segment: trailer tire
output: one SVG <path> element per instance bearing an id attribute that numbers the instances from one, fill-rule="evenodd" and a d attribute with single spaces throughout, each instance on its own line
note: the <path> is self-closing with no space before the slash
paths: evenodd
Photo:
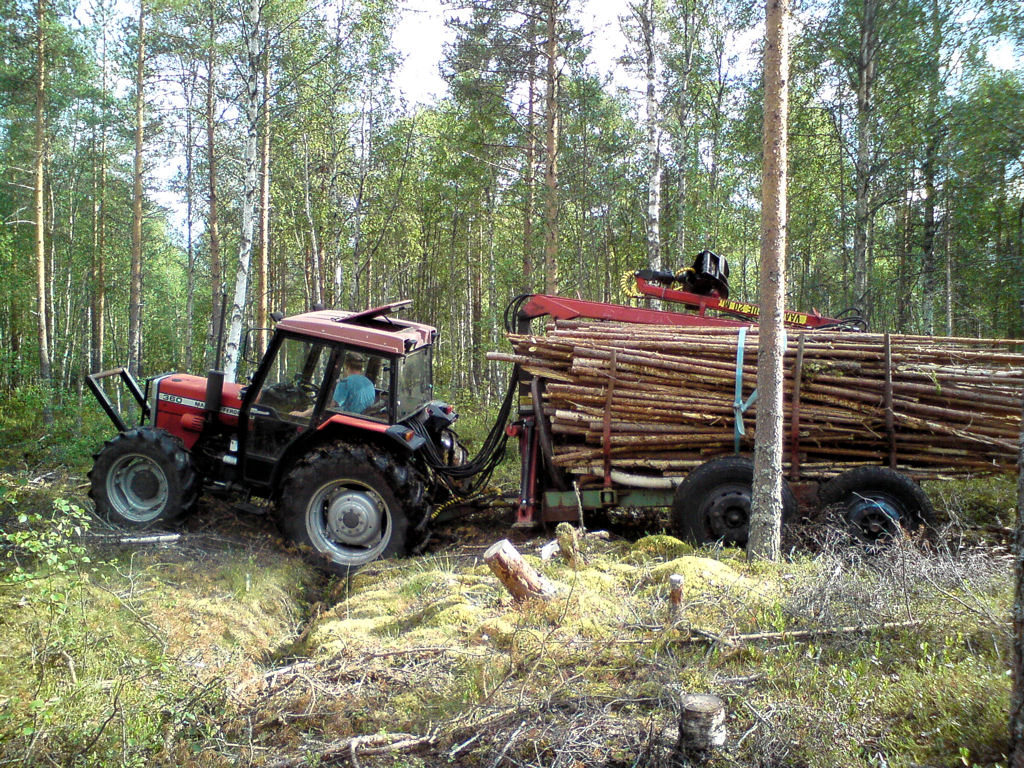
<path id="1" fill-rule="evenodd" d="M 404 555 L 427 511 L 422 482 L 414 470 L 388 453 L 366 446 L 333 443 L 316 449 L 295 464 L 283 483 L 278 506 L 278 519 L 283 532 L 289 539 L 311 552 L 316 566 L 344 576 L 375 559 Z"/>
<path id="2" fill-rule="evenodd" d="M 90 482 L 89 496 L 93 499 L 98 515 L 115 524 L 133 528 L 145 528 L 157 523 L 170 523 L 192 511 L 196 504 L 201 487 L 201 481 L 189 454 L 180 439 L 161 429 L 145 426 L 126 430 L 105 443 L 102 449 L 93 456 L 94 464 L 88 475 Z"/>
<path id="3" fill-rule="evenodd" d="M 868 546 L 876 546 L 895 536 L 899 531 L 914 532 L 922 528 L 931 529 L 934 518 L 934 509 L 923 489 L 909 476 L 888 468 L 876 466 L 862 466 L 847 471 L 830 480 L 819 492 L 819 498 L 823 507 L 839 506 L 843 520 L 852 534 Z"/>
<path id="4" fill-rule="evenodd" d="M 745 457 L 729 456 L 710 460 L 691 471 L 676 489 L 672 507 L 672 521 L 674 530 L 681 538 L 695 544 L 720 541 L 729 546 L 744 547 L 748 538 L 753 476 L 753 462 Z M 797 502 L 787 483 L 783 480 L 783 522 L 795 515 Z"/>

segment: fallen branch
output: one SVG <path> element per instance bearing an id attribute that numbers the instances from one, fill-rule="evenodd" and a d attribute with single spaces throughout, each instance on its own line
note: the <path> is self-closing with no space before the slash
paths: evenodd
<path id="1" fill-rule="evenodd" d="M 786 631 L 728 635 L 724 636 L 696 628 L 689 630 L 692 634 L 680 642 L 687 644 L 702 642 L 720 642 L 732 646 L 742 643 L 764 640 L 775 640 L 798 641 L 830 636 L 867 633 L 875 631 L 916 627 L 923 623 L 919 619 L 899 622 L 887 622 L 872 624 Z"/>
<path id="2" fill-rule="evenodd" d="M 265 764 L 264 768 L 290 768 L 313 764 L 323 764 L 330 760 L 347 759 L 354 765 L 358 766 L 358 755 L 367 756 L 407 752 L 432 744 L 436 741 L 436 736 L 432 733 L 425 736 L 403 733 L 377 734 L 356 736 L 331 745 L 323 751 L 312 755 L 308 752 L 295 756 L 282 758 L 272 763 Z"/>

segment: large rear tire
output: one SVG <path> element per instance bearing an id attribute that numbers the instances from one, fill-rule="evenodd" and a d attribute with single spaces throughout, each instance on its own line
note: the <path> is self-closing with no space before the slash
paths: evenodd
<path id="1" fill-rule="evenodd" d="M 318 449 L 298 462 L 285 479 L 278 507 L 279 522 L 284 533 L 291 540 L 310 549 L 318 566 L 334 573 L 345 574 L 377 559 L 404 555 L 420 535 L 427 518 L 427 509 L 423 484 L 412 469 L 389 454 L 364 446 L 335 443 Z"/>
<path id="2" fill-rule="evenodd" d="M 90 487 L 89 495 L 95 503 L 97 514 L 111 522 L 128 527 L 144 528 L 157 523 L 170 523 L 192 510 L 198 499 L 201 483 L 190 456 L 179 439 L 164 430 L 152 427 L 136 427 L 119 434 L 107 442 L 94 457 L 94 464 L 89 473 Z"/>
<path id="3" fill-rule="evenodd" d="M 672 507 L 673 528 L 681 538 L 695 544 L 720 541 L 729 546 L 744 547 L 748 541 L 753 477 L 753 462 L 743 456 L 729 456 L 710 460 L 691 471 L 676 490 Z M 783 521 L 793 517 L 797 508 L 797 502 L 787 483 L 783 479 Z"/>
<path id="4" fill-rule="evenodd" d="M 928 497 L 917 483 L 907 475 L 888 468 L 876 466 L 863 466 L 845 472 L 830 480 L 818 493 L 823 507 L 838 506 L 843 519 L 851 533 L 868 546 L 877 546 L 899 534 L 901 530 L 914 532 L 921 528 L 929 529 L 933 526 L 934 510 Z"/>

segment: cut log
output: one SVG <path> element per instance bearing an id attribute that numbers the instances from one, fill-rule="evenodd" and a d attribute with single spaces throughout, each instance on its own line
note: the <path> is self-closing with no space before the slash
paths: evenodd
<path id="1" fill-rule="evenodd" d="M 889 465 L 918 479 L 964 476 L 1009 471 L 1016 465 L 1020 415 L 1017 405 L 1024 382 L 1024 341 L 816 332 L 800 333 L 786 348 L 785 417 L 791 421 L 784 462 L 804 480 L 823 480 L 855 465 Z M 575 320 L 547 323 L 544 336 L 509 335 L 517 357 L 526 372 L 542 373 L 548 383 L 543 398 L 544 412 L 551 415 L 553 464 L 576 477 L 605 476 L 614 470 L 672 478 L 718 455 L 733 452 L 737 330 L 725 328 L 671 328 L 618 323 Z M 757 370 L 756 344 L 749 344 L 742 368 L 743 379 L 753 381 Z M 740 450 L 753 450 L 755 405 L 749 415 Z M 800 356 L 799 401 L 795 375 Z"/>
<path id="2" fill-rule="evenodd" d="M 691 758 L 705 757 L 713 750 L 724 745 L 727 737 L 725 704 L 719 697 L 709 694 L 687 694 L 682 697 L 679 726 L 679 750 Z"/>
<path id="3" fill-rule="evenodd" d="M 554 588 L 547 580 L 525 561 L 520 553 L 506 538 L 497 542 L 487 549 L 483 556 L 484 561 L 517 602 L 529 599 L 550 599 L 554 594 Z"/>

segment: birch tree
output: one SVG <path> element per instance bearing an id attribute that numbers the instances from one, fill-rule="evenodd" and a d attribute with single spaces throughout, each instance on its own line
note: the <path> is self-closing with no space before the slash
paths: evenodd
<path id="1" fill-rule="evenodd" d="M 47 77 L 46 42 L 47 9 L 45 0 L 36 0 L 36 25 L 35 32 L 36 72 L 33 132 L 34 165 L 33 170 L 34 187 L 33 193 L 34 227 L 35 231 L 36 303 L 38 329 L 39 377 L 45 383 L 49 383 L 51 376 L 50 339 L 48 318 L 45 201 L 44 193 L 45 177 L 45 141 L 46 137 L 45 110 Z"/>
<path id="2" fill-rule="evenodd" d="M 244 148 L 243 160 L 244 174 L 242 187 L 241 216 L 238 263 L 229 313 L 229 323 L 224 355 L 224 372 L 227 381 L 234 381 L 237 373 L 254 238 L 259 190 L 258 163 L 258 149 L 260 134 L 260 84 L 262 52 L 261 47 L 261 25 L 264 6 L 262 0 L 249 0 L 245 10 L 241 30 L 244 54 L 240 75 L 243 89 Z"/>
<path id="3" fill-rule="evenodd" d="M 636 21 L 640 60 L 645 84 L 644 119 L 646 134 L 647 190 L 647 206 L 645 223 L 648 267 L 659 270 L 662 266 L 660 224 L 662 181 L 662 165 L 659 85 L 661 77 L 661 53 L 658 41 L 659 22 L 658 15 L 660 9 L 656 0 L 643 0 L 630 6 L 632 17 Z"/>

